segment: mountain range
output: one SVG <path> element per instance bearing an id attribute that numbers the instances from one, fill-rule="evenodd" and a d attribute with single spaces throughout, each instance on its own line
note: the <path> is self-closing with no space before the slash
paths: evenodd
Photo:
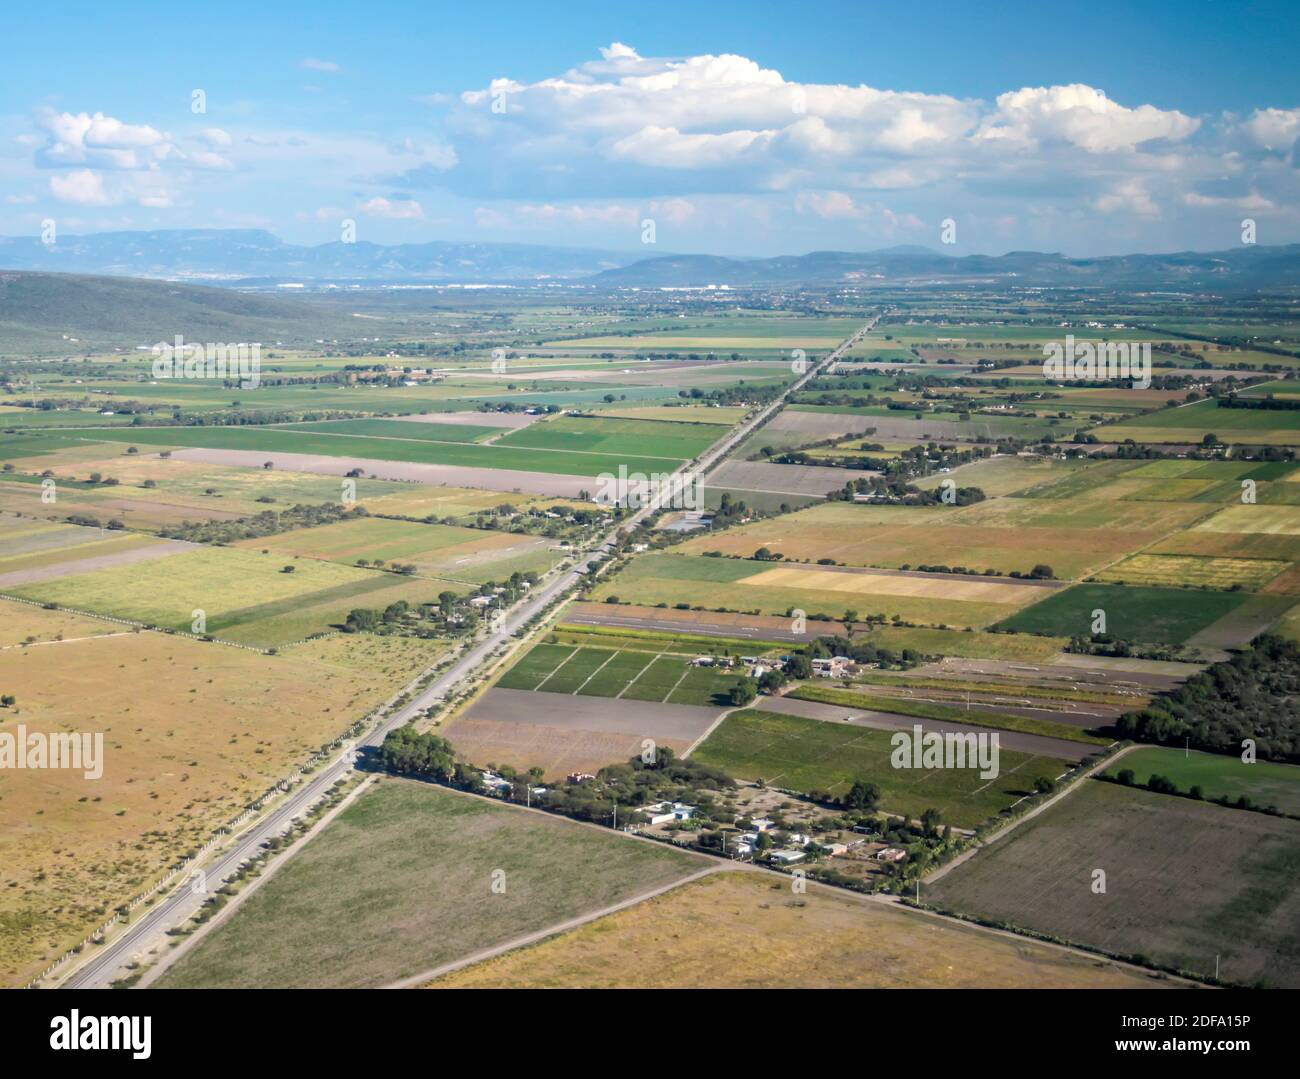
<path id="1" fill-rule="evenodd" d="M 1233 291 L 1300 287 L 1300 244 L 1277 246 L 1242 245 L 1230 250 L 1076 258 L 1057 253 L 1017 251 L 999 255 L 950 255 L 914 244 L 867 252 L 827 251 L 763 258 L 671 254 L 647 258 L 644 252 L 504 243 L 433 242 L 391 245 L 334 242 L 313 246 L 292 245 L 261 229 L 199 229 L 116 232 L 61 237 L 49 246 L 34 237 L 0 237 L 0 269 L 141 277 L 247 287 L 299 283 L 309 287 L 335 284 L 568 283 L 614 288 L 699 287 L 761 287 L 911 285 L 933 284 Z"/>

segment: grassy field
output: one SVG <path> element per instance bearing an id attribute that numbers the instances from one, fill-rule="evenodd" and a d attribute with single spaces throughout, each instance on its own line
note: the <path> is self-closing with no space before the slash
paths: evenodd
<path id="1" fill-rule="evenodd" d="M 367 517 L 238 542 L 238 548 L 352 564 L 360 560 L 415 565 L 417 574 L 468 583 L 507 578 L 514 571 L 544 572 L 559 560 L 560 554 L 549 551 L 550 541 L 538 537 L 436 524 L 431 524 Z"/>
<path id="2" fill-rule="evenodd" d="M 1087 780 L 1082 788 L 949 873 L 927 890 L 931 902 L 969 914 L 1021 926 L 1119 954 L 1148 956 L 1154 962 L 1212 975 L 1219 955 L 1221 977 L 1229 982 L 1297 988 L 1300 978 L 1300 822 Z M 1097 868 L 1106 872 L 1106 893 L 1094 893 L 1092 885 Z"/>
<path id="3" fill-rule="evenodd" d="M 1293 445 L 1300 439 L 1300 412 L 1283 410 L 1232 408 L 1220 408 L 1215 401 L 1207 400 L 1188 405 L 1139 416 L 1112 427 L 1099 428 L 1096 432 L 1099 438 L 1120 440 L 1128 437 L 1140 442 L 1161 443 L 1199 443 L 1205 434 L 1212 433 L 1225 442 L 1258 445 Z"/>
<path id="4" fill-rule="evenodd" d="M 1161 775 L 1171 780 L 1182 792 L 1199 785 L 1207 799 L 1225 796 L 1235 799 L 1243 795 L 1258 806 L 1275 806 L 1284 813 L 1300 815 L 1300 768 L 1261 760 L 1247 764 L 1238 757 L 1155 747 L 1143 747 L 1130 752 L 1108 769 L 1106 774 L 1114 776 L 1119 770 L 1132 769 L 1137 783 L 1145 785 L 1153 775 Z"/>
<path id="5" fill-rule="evenodd" d="M 624 649 L 539 643 L 496 683 L 502 688 L 639 700 L 672 704 L 726 706 L 726 694 L 744 675 L 739 671 L 729 673 L 691 666 L 689 658 L 682 654 L 660 654 L 675 643 L 667 640 L 657 647 L 647 640 L 633 649 Z"/>
<path id="6" fill-rule="evenodd" d="M 1148 643 L 1181 644 L 1243 603 L 1248 594 L 1185 589 L 1089 584 L 1078 584 L 1023 610 L 1002 622 L 1000 628 L 1017 632 L 1044 633 L 1060 636 L 1087 636 L 1091 634 L 1095 609 L 1105 611 L 1107 634 L 1120 639 Z"/>
<path id="7" fill-rule="evenodd" d="M 1235 587 L 1255 592 L 1288 568 L 1291 564 L 1280 560 L 1185 556 L 1143 553 L 1136 555 L 1106 569 L 1097 575 L 1098 581 L 1167 587 L 1202 587 L 1227 590 Z"/>
<path id="8" fill-rule="evenodd" d="M 477 442 L 502 432 L 502 428 L 492 426 L 381 419 L 353 419 L 348 420 L 310 422 L 278 425 L 269 429 L 279 431 L 302 431 L 345 436 L 370 436 L 394 439 L 439 442 Z"/>
<path id="9" fill-rule="evenodd" d="M 685 460 L 696 456 L 728 431 L 721 425 L 700 423 L 684 424 L 662 421 L 618 418 L 567 416 L 532 425 L 509 433 L 498 441 L 498 445 L 578 452 L 667 458 Z"/>
<path id="10" fill-rule="evenodd" d="M 84 731 L 104 734 L 103 778 L 88 781 L 79 770 L 0 770 L 0 985 L 20 985 L 107 918 L 107 911 L 151 886 L 175 860 L 204 843 L 214 829 L 441 655 L 446 643 L 368 637 L 316 641 L 276 657 L 154 633 L 133 633 L 115 624 L 0 600 L 0 686 L 17 697 L 17 706 L 0 711 L 0 730 L 13 731 L 17 722 L 39 732 Z M 63 642 L 12 648 L 12 636 Z"/>
<path id="11" fill-rule="evenodd" d="M 841 726 L 819 720 L 751 710 L 732 713 L 694 752 L 691 758 L 717 767 L 741 779 L 762 779 L 769 785 L 801 791 L 822 790 L 843 795 L 856 779 L 875 783 L 881 789 L 881 809 L 915 818 L 928 808 L 939 808 L 945 822 L 971 829 L 1033 791 L 1036 777 L 1054 779 L 1068 768 L 1064 762 L 1001 749 L 999 777 L 982 780 L 977 769 L 917 770 L 894 769 L 890 763 L 892 733 L 858 726 Z"/>
<path id="12" fill-rule="evenodd" d="M 160 627 L 190 631 L 196 609 L 206 613 L 206 632 L 222 639 L 268 647 L 291 642 L 332 628 L 354 607 L 384 607 L 399 597 L 411 602 L 436 598 L 437 586 L 411 578 L 308 559 L 290 560 L 295 572 L 285 573 L 286 558 L 238 548 L 198 548 L 162 559 L 115 566 L 10 588 L 13 595 L 125 618 Z"/>
<path id="13" fill-rule="evenodd" d="M 562 820 L 407 781 L 387 780 L 347 809 L 235 913 L 162 978 L 160 987 L 374 987 L 389 983 L 670 882 L 708 865 L 703 859 Z M 491 891 L 496 871 L 503 873 L 504 892 Z"/>
<path id="14" fill-rule="evenodd" d="M 790 894 L 788 883 L 749 873 L 718 873 L 551 939 L 442 977 L 428 988 L 640 988 L 644 989 L 703 988 L 1156 988 L 1163 984 L 1099 961 L 1078 958 L 1041 945 L 1010 940 L 954 922 L 944 922 L 815 887 L 799 897 Z"/>

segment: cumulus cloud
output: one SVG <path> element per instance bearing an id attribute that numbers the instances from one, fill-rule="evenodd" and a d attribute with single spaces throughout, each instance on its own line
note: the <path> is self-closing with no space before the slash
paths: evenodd
<path id="1" fill-rule="evenodd" d="M 50 188 L 53 195 L 60 201 L 76 205 L 97 206 L 110 205 L 120 200 L 108 194 L 102 176 L 88 169 L 83 169 L 50 176 Z"/>
<path id="2" fill-rule="evenodd" d="M 1162 110 L 1146 104 L 1131 109 L 1111 100 L 1102 91 L 1082 84 L 1062 86 L 1026 88 L 998 95 L 996 113 L 985 121 L 980 132 L 980 138 L 1009 141 L 1022 146 L 1054 141 L 1067 143 L 1092 153 L 1129 150 L 1154 140 L 1180 141 L 1192 135 L 1200 125 L 1200 121 L 1175 110 Z"/>
<path id="3" fill-rule="evenodd" d="M 360 212 L 368 216 L 396 220 L 423 220 L 424 212 L 419 202 L 414 200 L 397 200 L 376 196 L 361 204 L 358 208 Z"/>
<path id="4" fill-rule="evenodd" d="M 1289 149 L 1293 147 L 1300 136 L 1300 108 L 1288 109 L 1267 108 L 1255 110 L 1242 126 L 1251 139 L 1255 144 L 1268 150 Z"/>

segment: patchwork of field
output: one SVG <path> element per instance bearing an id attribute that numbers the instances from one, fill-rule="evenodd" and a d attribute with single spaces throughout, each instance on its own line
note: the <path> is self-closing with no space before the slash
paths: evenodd
<path id="1" fill-rule="evenodd" d="M 882 506 L 836 502 L 817 505 L 775 519 L 765 520 L 694 538 L 679 548 L 690 555 L 712 550 L 748 558 L 761 546 L 795 561 L 831 558 L 848 565 L 898 568 L 925 565 L 964 566 L 981 573 L 991 568 L 1003 576 L 1013 571 L 1027 574 L 1039 563 L 1050 566 L 1058 578 L 1073 580 L 1162 538 L 1165 534 L 1212 512 L 1211 508 L 1173 503 L 1155 507 L 1134 503 L 1060 503 L 1035 499 L 1003 498 L 963 507 Z"/>
<path id="2" fill-rule="evenodd" d="M 236 916 L 213 930 L 158 981 L 160 988 L 382 987 L 674 881 L 708 866 L 702 858 L 542 814 L 407 781 L 386 779 L 347 808 L 243 904 Z M 505 888 L 492 889 L 503 872 Z"/>
<path id="3" fill-rule="evenodd" d="M 187 427 L 116 429 L 81 429 L 70 432 L 82 438 L 178 449 L 189 447 L 213 450 L 248 451 L 270 455 L 283 454 L 381 460 L 402 463 L 590 476 L 608 472 L 618 473 L 619 464 L 647 474 L 673 470 L 685 457 L 657 456 L 646 452 L 594 451 L 508 444 L 508 439 L 526 437 L 533 428 L 524 428 L 503 437 L 491 445 L 460 441 L 426 441 L 405 437 L 327 434 L 312 430 L 293 430 L 282 427 L 191 426 Z M 665 449 L 664 441 L 651 441 L 651 449 Z M 646 423 L 650 429 L 661 426 L 656 423 Z M 622 424 L 648 422 L 623 420 Z M 467 429 L 449 426 L 453 432 Z"/>
<path id="4" fill-rule="evenodd" d="M 749 709 L 731 713 L 692 754 L 693 759 L 719 768 L 738 779 L 761 780 L 768 785 L 803 792 L 820 791 L 844 795 L 857 779 L 875 783 L 881 791 L 881 809 L 916 819 L 928 808 L 939 809 L 944 822 L 970 829 L 1034 792 L 1035 779 L 1057 779 L 1069 766 L 1062 760 L 1002 750 L 998 777 L 982 779 L 979 768 L 949 769 L 898 769 L 891 766 L 892 733 L 862 726 L 840 726 L 817 719 Z"/>
<path id="5" fill-rule="evenodd" d="M 1300 984 L 1300 822 L 1092 780 L 928 886 L 930 902 L 978 917 L 1016 925 L 1122 955 L 1141 955 L 1153 962 L 1212 976 L 1217 955 L 1221 979 L 1238 984 L 1294 988 Z M 1105 893 L 1093 890 L 1098 869 L 1105 871 Z"/>
<path id="6" fill-rule="evenodd" d="M 18 701 L 0 714 L 0 728 L 12 730 L 19 721 L 31 732 L 96 732 L 103 735 L 103 778 L 89 779 L 74 769 L 0 771 L 0 982 L 18 986 L 105 920 L 110 909 L 151 886 L 176 859 L 205 842 L 212 832 L 300 762 L 438 658 L 446 643 L 370 637 L 316 641 L 277 657 L 150 632 L 126 632 L 120 625 L 0 600 L 0 685 Z M 11 647 L 13 637 L 51 643 Z"/>
<path id="7" fill-rule="evenodd" d="M 1007 611 L 1035 599 L 1045 586 L 951 575 L 854 572 L 840 567 L 772 565 L 768 562 L 737 558 L 717 558 L 694 554 L 647 554 L 634 560 L 615 578 L 598 585 L 591 598 L 598 600 L 616 596 L 619 600 L 647 606 L 688 602 L 692 606 L 774 615 L 797 609 L 807 614 L 841 619 L 847 611 L 857 611 L 854 621 L 872 613 L 923 624 L 944 624 L 979 628 L 1006 617 Z M 725 536 L 707 536 L 705 542 L 716 542 Z"/>
<path id="8" fill-rule="evenodd" d="M 1183 793 L 1198 785 L 1206 799 L 1225 797 L 1235 800 L 1244 796 L 1257 806 L 1275 808 L 1286 815 L 1300 815 L 1300 767 L 1262 760 L 1246 763 L 1240 757 L 1155 747 L 1143 747 L 1128 752 L 1105 772 L 1112 777 L 1122 770 L 1133 770 L 1137 784 L 1146 784 L 1154 774 L 1170 779 Z"/>
<path id="9" fill-rule="evenodd" d="M 755 873 L 727 872 L 712 875 L 550 939 L 447 975 L 427 986 L 436 989 L 503 988 L 687 989 L 698 988 L 1164 988 L 1166 984 L 1103 961 L 1086 959 L 1039 944 L 1012 940 L 960 924 L 870 902 L 813 885 L 804 896 L 791 896 L 788 883 Z"/>
<path id="10" fill-rule="evenodd" d="M 381 608 L 401 598 L 413 603 L 435 598 L 433 585 L 397 575 L 308 559 L 295 560 L 289 573 L 283 559 L 249 550 L 224 547 L 196 547 L 158 559 L 108 566 L 7 588 L 13 594 L 30 599 L 123 618 L 167 629 L 191 631 L 197 612 L 204 612 L 207 633 L 220 639 L 263 647 L 281 646 L 336 627 L 353 607 Z"/>
<path id="11" fill-rule="evenodd" d="M 603 627 L 612 632 L 679 634 L 686 633 L 748 641 L 802 643 L 821 634 L 830 635 L 843 631 L 843 623 L 808 621 L 801 632 L 795 632 L 791 618 L 657 608 L 627 604 L 575 603 L 564 613 L 565 622 L 582 628 Z M 899 651 L 909 648 L 922 653 L 960 657 L 1044 661 L 1056 655 L 1068 642 L 1063 638 L 958 631 L 927 628 L 856 624 L 854 630 L 855 638 L 863 638 L 878 646 Z"/>
<path id="12" fill-rule="evenodd" d="M 550 550 L 551 541 L 540 537 L 460 527 L 367 517 L 237 542 L 236 547 L 276 554 L 338 562 L 401 563 L 416 566 L 416 574 L 468 584 L 509 577 L 512 572 L 547 572 L 562 556 Z"/>

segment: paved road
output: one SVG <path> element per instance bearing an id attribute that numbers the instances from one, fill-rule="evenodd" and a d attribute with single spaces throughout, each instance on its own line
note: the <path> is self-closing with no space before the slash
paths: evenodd
<path id="1" fill-rule="evenodd" d="M 656 493 L 644 506 L 617 524 L 594 549 L 586 553 L 571 567 L 516 605 L 495 630 L 466 649 L 437 679 L 405 706 L 391 713 L 358 747 L 377 747 L 389 732 L 411 721 L 418 714 L 470 680 L 492 651 L 510 642 L 513 635 L 553 600 L 576 587 L 591 568 L 609 554 L 620 532 L 633 528 L 656 509 L 666 493 Z M 132 957 L 147 950 L 166 929 L 179 925 L 197 910 L 207 896 L 193 893 L 187 883 L 152 906 L 136 908 L 135 921 L 92 954 L 63 985 L 69 988 L 105 988 L 126 973 Z M 353 768 L 356 752 L 350 747 L 306 781 L 237 840 L 230 849 L 205 868 L 209 892 L 215 890 L 245 862 L 258 855 L 262 843 L 285 832 L 292 823 Z M 877 323 L 878 315 L 824 359 L 812 365 L 775 400 L 680 470 L 706 472 L 722 460 L 736 445 L 781 408 L 788 397 L 832 363 Z"/>

